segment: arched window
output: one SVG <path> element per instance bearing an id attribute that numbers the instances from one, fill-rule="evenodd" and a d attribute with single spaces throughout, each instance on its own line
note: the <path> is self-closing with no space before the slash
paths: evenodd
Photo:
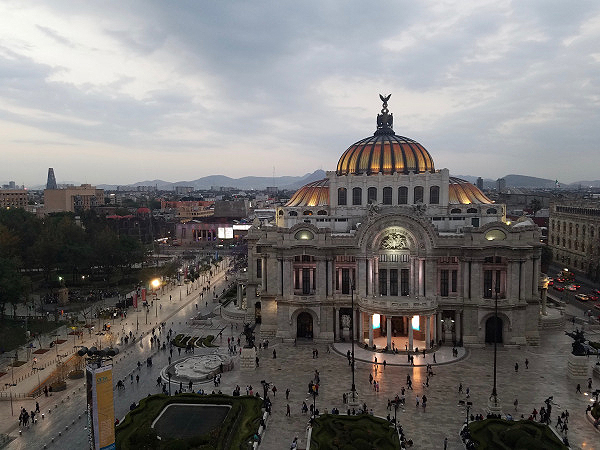
<path id="1" fill-rule="evenodd" d="M 383 190 L 383 199 L 382 203 L 385 205 L 392 205 L 392 188 L 390 187 L 384 187 Z"/>
<path id="2" fill-rule="evenodd" d="M 404 186 L 398 188 L 398 204 L 408 204 L 408 188 Z"/>
<path id="3" fill-rule="evenodd" d="M 449 212 L 452 214 L 459 214 L 461 213 L 461 209 L 459 208 L 454 208 Z"/>
<path id="4" fill-rule="evenodd" d="M 377 203 L 377 188 L 375 187 L 369 187 L 367 193 L 367 198 L 368 196 L 367 203 L 370 204 L 372 203 L 375 204 Z"/>
<path id="5" fill-rule="evenodd" d="M 497 214 L 497 210 L 494 208 L 490 208 L 488 209 L 487 209 L 486 213 L 489 214 Z"/>
<path id="6" fill-rule="evenodd" d="M 476 213 L 479 211 L 475 208 L 468 208 L 467 211 L 467 213 Z"/>
<path id="7" fill-rule="evenodd" d="M 355 205 L 361 205 L 362 203 L 362 189 L 358 187 L 354 187 L 352 191 L 352 204 Z"/>
<path id="8" fill-rule="evenodd" d="M 423 203 L 423 200 L 424 190 L 422 186 L 416 186 L 414 189 L 414 202 L 412 203 Z"/>
<path id="9" fill-rule="evenodd" d="M 430 189 L 430 204 L 439 204 L 439 195 L 440 191 L 439 186 L 431 186 Z"/>
<path id="10" fill-rule="evenodd" d="M 312 216 L 313 214 L 314 213 L 310 210 L 307 210 L 303 212 L 303 215 L 308 216 Z"/>
<path id="11" fill-rule="evenodd" d="M 347 205 L 347 192 L 346 188 L 338 188 L 338 204 L 339 206 L 343 206 Z"/>
<path id="12" fill-rule="evenodd" d="M 317 213 L 317 215 L 327 215 L 327 211 L 323 210 L 319 210 Z"/>
<path id="13" fill-rule="evenodd" d="M 296 216 L 298 215 L 296 211 L 290 211 L 289 214 L 289 216 Z"/>

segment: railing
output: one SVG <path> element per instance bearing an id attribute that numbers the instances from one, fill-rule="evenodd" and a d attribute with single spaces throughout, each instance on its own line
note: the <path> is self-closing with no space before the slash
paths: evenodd
<path id="1" fill-rule="evenodd" d="M 399 297 L 393 300 L 388 297 L 386 298 L 359 298 L 358 301 L 359 306 L 373 310 L 392 313 L 397 312 L 417 312 L 425 310 L 432 310 L 438 307 L 437 300 L 433 299 L 410 297 Z"/>

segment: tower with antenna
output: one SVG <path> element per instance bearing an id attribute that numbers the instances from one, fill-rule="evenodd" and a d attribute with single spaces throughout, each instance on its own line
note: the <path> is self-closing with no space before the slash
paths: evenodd
<path id="1" fill-rule="evenodd" d="M 53 168 L 49 168 L 48 171 L 46 189 L 53 189 L 53 190 L 57 189 L 57 185 L 55 176 Z"/>

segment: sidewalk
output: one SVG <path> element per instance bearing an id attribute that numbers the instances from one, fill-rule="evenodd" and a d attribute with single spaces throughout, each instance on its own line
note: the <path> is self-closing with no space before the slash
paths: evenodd
<path id="1" fill-rule="evenodd" d="M 73 380 L 67 379 L 67 389 L 47 397 L 43 395 L 34 399 L 26 396 L 38 386 L 38 374 L 41 385 L 55 369 L 58 361 L 75 353 L 79 346 L 107 347 L 107 334 L 100 335 L 86 332 L 81 338 L 77 336 L 58 340 L 63 342 L 41 354 L 33 354 L 37 359 L 36 365 L 40 371 L 33 369 L 34 363 L 32 358 L 22 366 L 14 368 L 14 376 L 11 370 L 0 378 L 2 392 L 0 392 L 0 433 L 8 433 L 14 431 L 18 425 L 19 408 L 22 406 L 29 410 L 35 409 L 36 399 L 40 404 L 41 411 L 47 410 L 51 405 L 55 405 L 76 394 L 75 388 L 80 388 L 85 379 Z M 158 297 L 161 306 L 148 313 L 148 321 L 146 325 L 146 313 L 131 310 L 125 319 L 119 319 L 115 322 L 111 321 L 112 327 L 111 339 L 121 352 L 113 360 L 113 364 L 117 365 L 130 358 L 129 353 L 141 339 L 162 323 L 167 321 L 184 308 L 194 302 L 198 302 L 203 285 L 198 279 L 195 283 L 172 286 Z M 222 269 L 211 279 L 211 286 L 220 289 L 227 271 Z M 135 342 L 124 346 L 120 345 L 122 336 L 128 335 L 130 331 L 136 338 Z M 5 384 L 11 384 L 14 377 L 16 385 L 11 388 Z M 227 267 L 228 260 L 224 260 L 222 267 Z M 13 405 L 13 416 L 11 412 L 11 396 Z M 173 298 L 169 302 L 169 294 Z M 47 335 L 46 340 L 53 337 Z M 212 300 L 212 295 L 206 297 Z M 218 301 L 215 297 L 213 304 Z"/>

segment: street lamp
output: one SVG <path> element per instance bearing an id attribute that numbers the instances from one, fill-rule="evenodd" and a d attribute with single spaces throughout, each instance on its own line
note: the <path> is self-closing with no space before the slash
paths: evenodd
<path id="1" fill-rule="evenodd" d="M 316 397 L 318 394 L 316 385 L 313 385 L 311 395 L 312 393 L 313 399 L 313 413 L 311 419 L 311 421 L 315 419 L 316 417 Z"/>
<path id="2" fill-rule="evenodd" d="M 397 411 L 399 407 L 400 401 L 399 399 L 396 399 L 393 401 L 392 402 L 394 406 L 395 415 L 394 416 L 394 422 L 395 428 L 397 431 Z"/>
<path id="3" fill-rule="evenodd" d="M 352 318 L 351 325 L 352 323 L 351 338 L 351 363 L 352 381 L 351 388 L 352 398 L 353 404 L 355 401 L 356 392 L 355 381 L 355 363 L 354 340 L 355 317 L 354 304 L 354 291 L 355 289 L 354 282 L 352 282 L 351 287 L 351 302 Z"/>
<path id="4" fill-rule="evenodd" d="M 494 325 L 494 355 L 493 378 L 493 388 L 491 396 L 493 400 L 494 407 L 497 408 L 498 404 L 497 391 L 497 383 L 496 385 L 497 377 L 497 351 L 498 329 L 498 301 L 499 285 L 496 281 L 495 292 L 495 302 Z"/>

